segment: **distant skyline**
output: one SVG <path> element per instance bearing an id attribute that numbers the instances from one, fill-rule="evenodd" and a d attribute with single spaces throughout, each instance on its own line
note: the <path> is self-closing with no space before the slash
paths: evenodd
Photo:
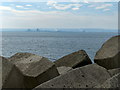
<path id="1" fill-rule="evenodd" d="M 60 2 L 52 1 L 48 1 L 46 2 L 2 2 L 0 5 L 0 11 L 3 11 L 1 12 L 0 13 L 0 17 L 2 17 L 2 25 L 0 25 L 0 28 L 94 28 L 113 29 L 117 29 L 118 27 L 118 3 L 116 2 L 76 2 Z"/>

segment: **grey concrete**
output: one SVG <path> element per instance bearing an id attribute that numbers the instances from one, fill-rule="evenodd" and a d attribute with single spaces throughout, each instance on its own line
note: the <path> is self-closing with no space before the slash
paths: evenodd
<path id="1" fill-rule="evenodd" d="M 119 73 L 115 75 L 114 76 L 107 80 L 101 85 L 95 86 L 95 88 L 109 88 L 113 88 L 117 90 L 120 90 L 120 73 Z M 110 89 L 110 90 L 111 90 L 112 89 Z"/>
<path id="2" fill-rule="evenodd" d="M 9 62 L 6 58 L 2 57 L 0 57 L 0 59 L 2 62 L 2 83 L 4 83 L 6 78 L 7 78 L 13 67 L 13 64 Z"/>
<path id="3" fill-rule="evenodd" d="M 57 71 L 58 69 L 59 74 L 64 74 L 73 69 L 70 67 L 60 66 L 62 67 L 57 67 Z"/>
<path id="4" fill-rule="evenodd" d="M 78 68 L 74 69 L 65 74 L 59 76 L 40 85 L 35 88 L 34 90 L 36 90 L 38 88 L 91 88 L 97 85 L 101 84 L 107 80 L 109 77 L 110 79 L 110 76 L 108 72 L 105 68 L 102 67 L 97 65 L 98 64 L 90 64 L 92 65 L 88 65 Z"/>
<path id="5" fill-rule="evenodd" d="M 61 58 L 54 62 L 57 67 L 59 67 L 63 66 L 75 68 L 80 67 L 85 65 L 92 64 L 92 63 L 89 57 L 85 51 L 84 50 L 80 50 L 80 51 L 75 52 L 65 56 Z"/>
<path id="6" fill-rule="evenodd" d="M 1 90 L 2 86 L 2 57 L 0 55 L 0 90 Z"/>
<path id="7" fill-rule="evenodd" d="M 18 53 L 16 54 L 10 58 L 9 57 L 9 61 L 17 67 L 17 69 L 19 69 L 22 74 L 23 80 L 20 82 L 22 82 L 22 86 L 20 87 L 19 85 L 18 88 L 33 88 L 42 83 L 55 77 L 59 75 L 59 74 L 54 64 L 55 63 L 53 63 L 46 58 L 44 57 L 29 53 Z M 10 78 L 15 75 L 10 75 L 12 76 L 9 76 Z M 19 77 L 21 77 L 20 75 Z"/>
<path id="8" fill-rule="evenodd" d="M 115 76 L 113 75 L 120 73 L 120 68 L 115 68 L 117 69 L 111 69 L 107 71 L 109 72 L 111 76 Z"/>
<path id="9" fill-rule="evenodd" d="M 17 88 L 15 89 L 20 88 L 25 88 L 24 83 L 24 77 L 18 68 L 14 65 L 11 70 L 9 74 L 8 73 L 8 77 L 5 78 L 5 82 L 3 83 L 2 88 Z M 4 71 L 3 70 L 3 72 L 4 72 Z"/>
<path id="10" fill-rule="evenodd" d="M 22 73 L 17 69 L 15 65 L 8 61 L 9 60 L 3 57 L 0 57 L 0 60 L 2 60 L 2 88 L 22 88 L 23 87 L 23 83 L 22 85 L 23 82 L 21 82 L 23 79 Z"/>
<path id="11" fill-rule="evenodd" d="M 109 69 L 120 68 L 120 48 L 118 47 L 119 45 L 120 39 L 120 35 L 118 36 L 113 37 L 106 41 L 96 54 L 95 57 L 94 62 L 106 68 L 107 69 Z"/>

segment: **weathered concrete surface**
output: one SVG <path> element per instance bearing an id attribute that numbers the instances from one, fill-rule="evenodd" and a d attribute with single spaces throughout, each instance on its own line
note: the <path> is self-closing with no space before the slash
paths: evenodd
<path id="1" fill-rule="evenodd" d="M 102 85 L 95 86 L 95 88 L 110 88 L 110 90 L 111 90 L 111 88 L 113 88 L 117 90 L 120 90 L 120 73 L 119 73 L 110 78 L 111 78 L 105 81 Z M 117 88 L 117 89 L 116 88 Z"/>
<path id="2" fill-rule="evenodd" d="M 6 78 L 7 78 L 13 67 L 13 64 L 9 62 L 6 58 L 0 56 L 0 60 L 2 61 L 2 83 L 4 83 Z"/>
<path id="3" fill-rule="evenodd" d="M 0 55 L 0 90 L 1 90 L 2 86 L 2 57 Z"/>
<path id="4" fill-rule="evenodd" d="M 108 72 L 105 68 L 102 67 L 97 65 L 98 64 L 91 64 L 89 65 L 88 65 L 78 68 L 72 70 L 65 74 L 59 76 L 40 85 L 35 88 L 34 90 L 38 88 L 91 88 L 97 85 L 101 84 L 109 78 L 110 78 L 110 76 Z"/>
<path id="5" fill-rule="evenodd" d="M 115 68 L 117 69 L 111 69 L 107 71 L 109 72 L 111 76 L 115 76 L 113 75 L 120 73 L 120 68 Z"/>
<path id="6" fill-rule="evenodd" d="M 118 47 L 119 45 L 120 39 L 120 35 L 118 36 L 116 36 L 111 38 L 103 44 L 103 45 L 96 54 L 94 61 L 96 63 L 106 68 L 107 69 L 109 69 L 120 68 L 120 48 Z"/>
<path id="7" fill-rule="evenodd" d="M 21 87 L 19 88 L 23 87 L 22 84 L 23 82 L 20 81 L 23 80 L 23 78 L 21 72 L 17 69 L 15 65 L 14 66 L 11 62 L 7 61 L 9 60 L 3 57 L 0 57 L 0 59 L 2 62 L 2 86 L 1 84 L 2 88 L 16 88 Z"/>
<path id="8" fill-rule="evenodd" d="M 85 65 L 92 64 L 92 63 L 89 57 L 85 51 L 83 50 L 79 50 L 81 51 L 78 51 L 63 57 L 54 62 L 57 67 L 63 66 L 75 68 L 80 67 Z"/>
<path id="9" fill-rule="evenodd" d="M 8 88 L 25 88 L 24 83 L 23 84 L 24 77 L 18 68 L 14 65 L 13 66 L 9 74 L 8 73 L 8 77 L 6 77 L 4 82 L 2 86 L 3 89 Z"/>
<path id="10" fill-rule="evenodd" d="M 60 66 L 62 67 L 57 67 L 57 71 L 58 69 L 59 74 L 64 74 L 73 69 L 70 67 Z"/>
<path id="11" fill-rule="evenodd" d="M 10 58 L 9 57 L 9 61 L 13 63 L 20 71 L 22 74 L 24 78 L 22 82 L 23 82 L 24 89 L 25 88 L 33 88 L 38 85 L 57 76 L 59 75 L 59 74 L 54 64 L 55 63 L 53 63 L 46 58 L 44 57 L 29 53 L 18 53 L 16 54 Z"/>

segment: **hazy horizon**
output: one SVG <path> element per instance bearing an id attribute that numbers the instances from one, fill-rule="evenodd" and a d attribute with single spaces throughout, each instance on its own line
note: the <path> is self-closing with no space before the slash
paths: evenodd
<path id="1" fill-rule="evenodd" d="M 87 2 L 62 2 L 52 1 L 49 1 L 45 2 L 2 2 L 0 6 L 0 10 L 3 11 L 0 13 L 0 17 L 2 17 L 2 24 L 0 27 L 1 28 L 27 28 L 25 29 L 30 28 L 88 28 L 107 29 L 118 29 L 118 3 L 116 2 L 95 2 L 91 3 Z"/>

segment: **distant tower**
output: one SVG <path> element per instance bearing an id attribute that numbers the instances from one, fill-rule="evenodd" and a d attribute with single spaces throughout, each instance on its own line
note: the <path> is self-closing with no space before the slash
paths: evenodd
<path id="1" fill-rule="evenodd" d="M 84 29 L 82 32 L 86 32 Z"/>
<path id="2" fill-rule="evenodd" d="M 30 29 L 26 30 L 30 32 L 32 30 Z"/>
<path id="3" fill-rule="evenodd" d="M 39 28 L 38 27 L 36 31 L 39 32 Z"/>

